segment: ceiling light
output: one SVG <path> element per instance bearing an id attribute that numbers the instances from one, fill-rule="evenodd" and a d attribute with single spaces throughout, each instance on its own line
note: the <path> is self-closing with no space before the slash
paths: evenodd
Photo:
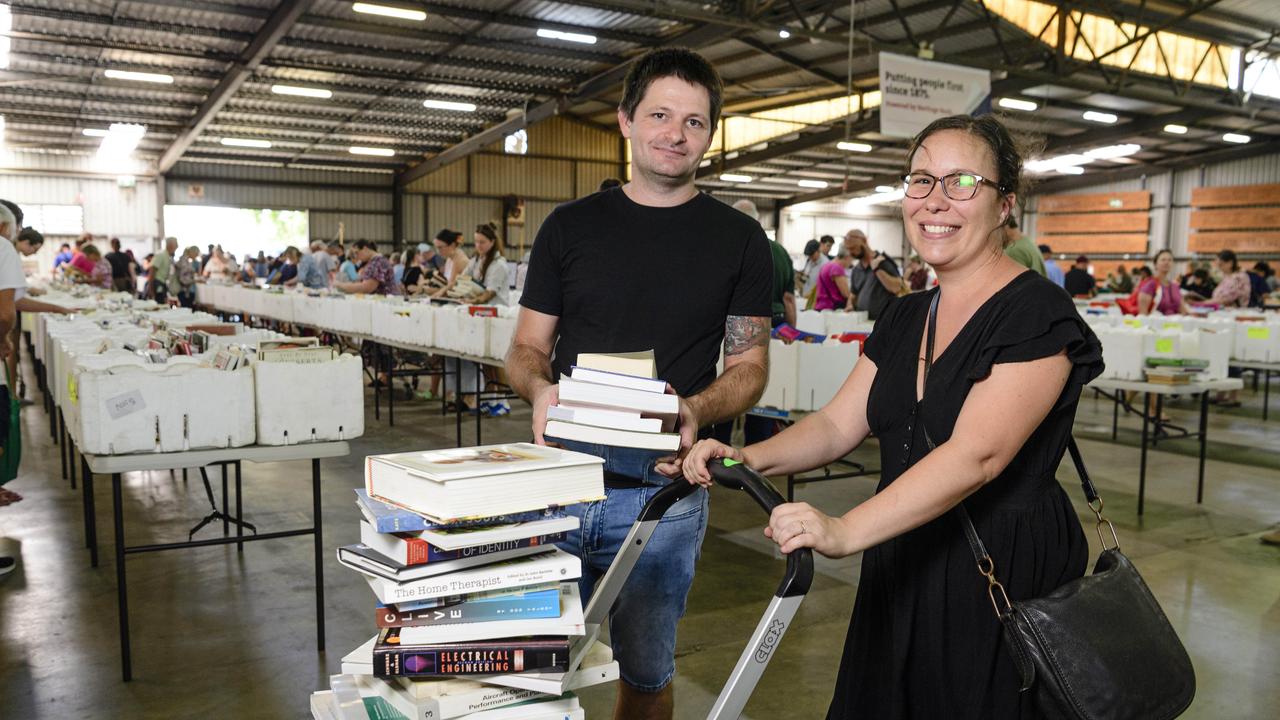
<path id="1" fill-rule="evenodd" d="M 1063 167 L 1075 167 L 1091 163 L 1095 159 L 1082 154 L 1068 154 L 1030 161 L 1024 164 L 1024 168 L 1029 172 L 1036 173 L 1050 172 Z"/>
<path id="2" fill-rule="evenodd" d="M 713 162 L 709 159 L 704 159 L 699 163 L 699 167 L 702 168 L 709 167 Z"/>
<path id="3" fill-rule="evenodd" d="M 277 94 L 327 99 L 332 98 L 332 91 L 326 89 L 284 85 L 273 85 L 271 88 L 272 92 Z"/>
<path id="4" fill-rule="evenodd" d="M 778 34 L 781 39 L 788 39 L 792 34 L 786 29 L 784 28 L 779 30 Z"/>
<path id="5" fill-rule="evenodd" d="M 1186 126 L 1178 124 L 1168 124 L 1164 126 L 1163 131 L 1167 133 L 1182 135 L 1187 133 L 1188 129 Z"/>
<path id="6" fill-rule="evenodd" d="M 1038 109 L 1038 104 L 1032 101 L 1007 97 L 998 99 L 998 105 L 1003 108 L 1029 112 L 1034 111 Z"/>
<path id="7" fill-rule="evenodd" d="M 469 112 L 474 112 L 477 108 L 476 104 L 471 103 L 448 101 L 442 100 L 428 99 L 423 102 L 424 107 L 436 109 Z"/>
<path id="8" fill-rule="evenodd" d="M 98 151 L 98 157 L 103 160 L 117 162 L 125 160 L 137 146 L 145 134 L 146 128 L 143 124 L 113 123 L 107 133 L 103 138 Z"/>
<path id="9" fill-rule="evenodd" d="M 726 173 L 719 176 L 720 180 L 728 182 L 745 183 L 752 182 L 752 176 Z"/>
<path id="10" fill-rule="evenodd" d="M 360 2 L 355 2 L 352 6 L 353 11 L 360 13 L 417 21 L 424 21 L 427 17 L 425 11 L 396 7 Z"/>
<path id="11" fill-rule="evenodd" d="M 1118 116 L 1114 114 L 1103 112 L 1090 110 L 1084 112 L 1082 116 L 1085 120 L 1105 124 L 1115 124 L 1118 120 Z"/>
<path id="12" fill-rule="evenodd" d="M 1086 151 L 1084 155 L 1089 158 L 1102 160 L 1126 157 L 1134 154 L 1138 152 L 1142 149 L 1140 145 L 1129 143 L 1101 147 Z"/>
<path id="13" fill-rule="evenodd" d="M 570 32 L 565 32 L 551 29 L 539 28 L 536 32 L 537 36 L 542 38 L 563 40 L 573 42 L 587 44 L 595 44 L 597 39 L 595 36 L 587 34 Z"/>
<path id="14" fill-rule="evenodd" d="M 390 157 L 395 156 L 395 151 L 390 148 L 381 148 L 357 146 L 353 146 L 348 149 L 351 154 Z"/>
<path id="15" fill-rule="evenodd" d="M 850 199 L 846 203 L 846 208 L 856 208 L 898 201 L 902 199 L 906 193 L 900 188 L 889 192 L 878 192 L 874 194 Z"/>
<path id="16" fill-rule="evenodd" d="M 266 140 L 243 138 L 233 138 L 225 137 L 221 139 L 221 144 L 225 146 L 253 148 L 260 148 L 264 149 L 272 147 L 272 143 Z"/>
<path id="17" fill-rule="evenodd" d="M 0 148 L 3 148 L 5 141 L 5 129 L 6 123 L 4 114 L 0 114 Z"/>
<path id="18" fill-rule="evenodd" d="M 800 187 L 818 189 L 824 189 L 828 187 L 827 181 L 802 179 L 797 183 Z"/>
<path id="19" fill-rule="evenodd" d="M 1083 167 L 1077 166 L 1062 166 L 1055 169 L 1058 173 L 1070 175 L 1080 175 L 1084 173 Z"/>
<path id="20" fill-rule="evenodd" d="M 108 130 L 96 128 L 86 128 L 82 130 L 82 135 L 90 137 L 104 137 L 108 135 Z"/>
<path id="21" fill-rule="evenodd" d="M 896 188 L 886 185 L 880 185 L 875 187 L 876 192 L 881 193 L 887 193 L 894 192 Z"/>
<path id="22" fill-rule="evenodd" d="M 128 71 L 111 69 L 107 69 L 104 74 L 108 78 L 120 80 L 125 80 L 166 84 L 171 84 L 175 81 L 172 76 L 167 74 Z"/>
<path id="23" fill-rule="evenodd" d="M 1241 144 L 1249 143 L 1252 138 L 1248 135 L 1228 132 L 1223 135 L 1222 139 L 1227 142 Z"/>
<path id="24" fill-rule="evenodd" d="M 867 143 L 842 141 L 837 143 L 837 148 L 842 150 L 856 152 L 869 152 L 874 148 Z"/>

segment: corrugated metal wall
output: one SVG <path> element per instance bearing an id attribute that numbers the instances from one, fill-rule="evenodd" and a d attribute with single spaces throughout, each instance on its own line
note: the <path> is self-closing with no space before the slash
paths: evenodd
<path id="1" fill-rule="evenodd" d="M 575 197 L 575 170 L 573 161 L 491 155 L 476 155 L 471 158 L 472 162 L 471 186 L 473 196 L 500 196 L 512 194 L 522 197 L 545 199 L 569 199 Z"/>
<path id="2" fill-rule="evenodd" d="M 343 225 L 343 236 L 346 243 L 359 239 L 368 239 L 378 242 L 381 249 L 389 251 L 392 245 L 392 217 L 389 213 L 384 215 L 337 213 L 316 211 L 310 211 L 309 220 L 311 238 L 329 241 L 336 239 L 338 235 L 339 223 Z"/>
<path id="3" fill-rule="evenodd" d="M 587 160 L 596 160 L 616 163 L 618 159 L 620 136 L 616 129 L 604 130 L 560 117 L 552 117 L 527 129 L 529 154 L 543 156 L 551 156 Z M 500 153 L 504 151 L 503 143 L 499 142 L 484 148 L 489 152 Z"/>
<path id="4" fill-rule="evenodd" d="M 426 208 L 428 200 L 427 196 L 421 195 L 405 194 L 403 201 L 402 210 L 403 226 L 403 237 L 406 243 L 415 244 L 425 242 L 434 237 L 435 232 L 426 226 Z"/>
<path id="5" fill-rule="evenodd" d="M 206 180 L 218 179 L 248 181 L 252 180 L 320 185 L 363 185 L 390 188 L 394 181 L 392 173 L 382 172 L 361 172 L 316 170 L 237 165 L 222 163 L 184 161 L 175 164 L 167 177 L 176 181 L 196 178 Z"/>
<path id="6" fill-rule="evenodd" d="M 0 196 L 20 204 L 42 204 L 81 205 L 84 209 L 84 225 L 86 230 L 95 234 L 134 238 L 153 238 L 159 234 L 159 214 L 155 181 L 144 164 L 131 161 L 122 165 L 112 165 L 112 170 L 136 175 L 136 187 L 120 189 L 114 174 L 107 174 L 92 156 L 83 156 L 5 151 L 0 154 Z"/>
<path id="7" fill-rule="evenodd" d="M 255 183 L 251 181 L 212 181 L 170 180 L 166 183 L 166 201 L 170 204 L 285 209 L 328 210 L 346 210 L 391 214 L 392 197 L 389 188 L 371 188 L 364 190 L 351 187 L 329 188 L 314 186 L 293 186 Z M 203 197 L 194 197 L 191 191 L 193 186 L 202 189 Z"/>
<path id="8" fill-rule="evenodd" d="M 502 200 L 487 198 L 475 198 L 428 195 L 428 216 L 431 228 L 436 231 L 442 228 L 449 228 L 463 233 L 465 242 L 470 243 L 472 239 L 471 235 L 476 225 L 493 221 L 501 227 L 502 211 Z"/>

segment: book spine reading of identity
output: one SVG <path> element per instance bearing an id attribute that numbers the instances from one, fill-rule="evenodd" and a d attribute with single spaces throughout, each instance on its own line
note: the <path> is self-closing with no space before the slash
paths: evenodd
<path id="1" fill-rule="evenodd" d="M 387 640 L 395 637 L 396 628 L 384 631 L 373 652 L 374 677 L 431 677 L 506 674 L 530 671 L 562 672 L 568 669 L 570 643 L 567 638 L 531 638 L 435 645 L 400 646 Z"/>
<path id="2" fill-rule="evenodd" d="M 375 621 L 378 628 L 403 627 L 423 627 L 427 626 L 515 619 L 544 619 L 560 617 L 560 591 L 556 589 L 537 592 L 513 594 L 489 600 L 481 600 L 422 610 L 401 610 L 393 606 L 379 605 L 375 611 Z"/>
<path id="3" fill-rule="evenodd" d="M 400 563 L 407 566 L 444 562 L 481 556 L 518 549 L 555 544 L 564 540 L 565 533 L 548 534 L 508 541 L 491 543 L 452 550 L 443 550 L 432 545 L 424 539 L 403 535 L 367 532 L 362 528 L 361 539 L 364 544 Z M 367 526 L 371 531 L 373 526 Z"/>

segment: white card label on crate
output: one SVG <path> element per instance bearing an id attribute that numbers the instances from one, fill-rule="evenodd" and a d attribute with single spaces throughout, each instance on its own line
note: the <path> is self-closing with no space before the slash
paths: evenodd
<path id="1" fill-rule="evenodd" d="M 106 408 L 111 419 L 116 420 L 138 411 L 145 409 L 145 402 L 140 390 L 134 390 L 129 392 L 106 400 Z"/>

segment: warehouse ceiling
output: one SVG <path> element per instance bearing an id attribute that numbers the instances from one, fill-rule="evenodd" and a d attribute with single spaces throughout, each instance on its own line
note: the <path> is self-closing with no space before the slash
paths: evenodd
<path id="1" fill-rule="evenodd" d="M 1043 159 L 1132 143 L 1130 154 L 1044 174 L 1042 187 L 1051 189 L 1280 150 L 1280 100 L 1265 93 L 1280 82 L 1274 59 L 1280 48 L 1274 0 L 1072 0 L 1060 33 L 1056 4 L 1014 0 L 873 0 L 850 3 L 809 0 L 564 0 L 452 0 L 448 2 L 301 0 L 10 0 L 8 69 L 0 69 L 0 105 L 7 147 L 37 152 L 93 155 L 114 122 L 146 125 L 134 153 L 165 173 L 178 161 L 393 172 L 402 185 L 553 114 L 606 128 L 613 124 L 620 83 L 630 61 L 651 47 L 677 43 L 696 47 L 715 63 L 725 79 L 727 115 L 742 123 L 756 123 L 762 112 L 800 105 L 808 111 L 779 134 L 740 148 L 724 144 L 700 173 L 700 186 L 789 203 L 867 193 L 899 173 L 906 142 L 880 134 L 875 104 L 877 52 L 913 54 L 992 70 L 992 96 L 1035 103 L 1034 111 L 1001 109 L 1011 126 L 1041 140 Z M 1103 112 L 1103 123 L 1083 118 L 1085 111 Z M 1252 76 L 1229 58 L 1246 57 Z M 857 143 L 855 152 L 838 148 L 840 141 Z"/>

